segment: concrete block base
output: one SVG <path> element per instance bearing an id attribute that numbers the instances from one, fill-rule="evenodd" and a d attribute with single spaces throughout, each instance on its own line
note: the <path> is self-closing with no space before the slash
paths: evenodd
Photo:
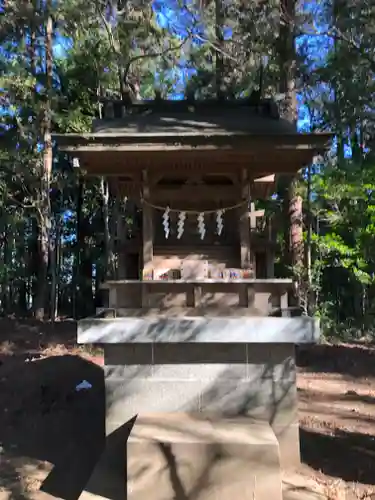
<path id="1" fill-rule="evenodd" d="M 290 344 L 228 344 L 193 344 L 189 343 L 173 344 L 123 344 L 105 346 L 106 426 L 108 435 L 136 415 L 143 415 L 153 413 L 201 413 L 203 418 L 226 419 L 247 417 L 250 421 L 254 419 L 264 421 L 270 424 L 279 440 L 282 468 L 295 467 L 300 462 L 297 407 L 296 372 L 294 360 L 294 346 Z"/>

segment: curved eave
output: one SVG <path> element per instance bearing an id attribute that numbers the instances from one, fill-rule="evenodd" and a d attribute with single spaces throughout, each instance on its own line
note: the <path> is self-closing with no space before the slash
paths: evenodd
<path id="1" fill-rule="evenodd" d="M 79 159 L 79 166 L 88 176 L 119 176 L 133 172 L 139 172 L 143 169 L 158 169 L 174 172 L 197 167 L 211 173 L 221 173 L 246 168 L 252 178 L 276 174 L 294 174 L 305 165 L 310 163 L 315 155 L 324 153 L 330 146 L 332 134 L 257 134 L 240 133 L 210 134 L 200 134 L 192 133 L 187 135 L 138 133 L 139 134 L 73 134 L 55 135 L 54 137 L 60 149 Z M 266 193 L 271 188 L 267 182 Z"/>
<path id="2" fill-rule="evenodd" d="M 181 134 L 177 133 L 156 133 L 118 134 L 95 133 L 79 134 L 56 134 L 52 137 L 57 143 L 60 150 L 72 153 L 87 153 L 124 152 L 128 151 L 137 152 L 163 151 L 206 150 L 223 150 L 238 149 L 242 150 L 270 148 L 275 149 L 296 149 L 311 150 L 317 153 L 321 153 L 327 150 L 331 144 L 332 134 L 327 133 L 313 134 L 253 134 L 237 132 L 213 133 L 203 131 L 199 133 L 195 132 Z"/>

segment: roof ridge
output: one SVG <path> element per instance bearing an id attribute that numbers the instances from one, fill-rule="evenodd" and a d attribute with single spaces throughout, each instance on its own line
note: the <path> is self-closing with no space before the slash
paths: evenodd
<path id="1" fill-rule="evenodd" d="M 262 98 L 256 101 L 248 97 L 246 98 L 226 100 L 220 101 L 216 99 L 198 100 L 182 99 L 184 100 L 171 100 L 165 99 L 125 101 L 120 99 L 100 98 L 100 102 L 104 105 L 104 117 L 109 118 L 119 118 L 130 115 L 147 115 L 170 112 L 179 113 L 197 113 L 207 111 L 216 111 L 222 113 L 226 111 L 245 110 L 249 110 L 250 114 L 256 114 L 266 116 L 275 119 L 279 119 L 280 115 L 278 106 L 275 100 L 271 98 Z"/>

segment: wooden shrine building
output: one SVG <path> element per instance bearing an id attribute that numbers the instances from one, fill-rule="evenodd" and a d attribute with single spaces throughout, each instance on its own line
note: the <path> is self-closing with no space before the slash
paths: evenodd
<path id="1" fill-rule="evenodd" d="M 196 259 L 208 262 L 208 275 L 214 277 L 224 276 L 226 269 L 247 269 L 246 277 L 274 278 L 273 229 L 260 210 L 256 211 L 255 202 L 272 194 L 277 176 L 294 175 L 317 154 L 325 150 L 330 137 L 326 134 L 297 134 L 293 125 L 280 118 L 267 100 L 254 108 L 246 101 L 220 102 L 157 101 L 137 102 L 125 109 L 123 103 L 106 103 L 104 119 L 93 121 L 93 133 L 56 135 L 59 148 L 75 158 L 84 174 L 90 176 L 105 176 L 109 181 L 112 195 L 133 199 L 142 209 L 142 240 L 122 241 L 118 247 L 120 263 L 118 279 L 146 277 L 158 279 L 167 275 L 177 277 L 183 261 Z M 204 235 L 198 227 L 203 227 Z"/>
<path id="2" fill-rule="evenodd" d="M 120 266 L 120 275 L 104 284 L 109 290 L 108 316 L 82 319 L 78 325 L 78 342 L 102 344 L 105 358 L 106 418 L 107 440 L 120 439 L 117 472 L 112 469 L 114 448 L 106 447 L 86 489 L 107 498 L 134 500 L 186 499 L 194 489 L 195 479 L 206 477 L 209 463 L 210 484 L 199 495 L 200 500 L 239 498 L 246 500 L 282 500 L 281 468 L 298 465 L 300 458 L 294 344 L 318 342 L 320 332 L 317 320 L 307 317 L 288 317 L 288 291 L 293 286 L 292 279 L 275 279 L 273 267 L 272 229 L 261 211 L 256 211 L 256 201 L 272 194 L 278 175 L 291 176 L 328 147 L 329 134 L 297 134 L 292 125 L 280 118 L 269 100 L 253 108 L 248 101 L 226 102 L 159 101 L 137 102 L 125 108 L 122 103 L 108 103 L 104 119 L 93 122 L 93 133 L 56 135 L 58 146 L 78 162 L 83 175 L 107 177 L 113 196 L 128 197 L 136 202 L 142 213 L 142 238 L 133 242 L 120 241 L 119 252 L 131 266 Z M 179 493 L 174 489 L 163 452 L 166 448 L 174 454 L 175 476 L 180 475 Z M 119 430 L 130 421 L 134 423 L 127 441 Z M 110 477 L 112 496 L 97 490 Z"/>

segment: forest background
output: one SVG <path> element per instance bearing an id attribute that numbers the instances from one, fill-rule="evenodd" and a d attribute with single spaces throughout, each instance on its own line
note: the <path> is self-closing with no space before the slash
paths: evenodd
<path id="1" fill-rule="evenodd" d="M 218 97 L 245 97 L 258 88 L 263 67 L 262 95 L 275 98 L 283 115 L 292 120 L 297 106 L 299 129 L 307 131 L 331 131 L 335 138 L 330 152 L 302 170 L 296 182 L 279 181 L 275 194 L 264 205 L 268 215 L 275 219 L 279 232 L 279 272 L 295 276 L 301 285 L 298 300 L 303 313 L 321 317 L 325 335 L 356 339 L 371 336 L 375 330 L 375 159 L 372 149 L 374 137 L 375 8 L 370 0 L 279 1 L 157 0 L 153 2 L 122 0 L 63 0 L 2 0 L 0 13 L 0 314 L 24 317 L 32 314 L 39 318 L 82 317 L 93 314 L 100 301 L 99 285 L 105 277 L 116 273 L 116 236 L 113 221 L 121 210 L 130 237 L 137 229 L 137 215 L 131 203 L 124 204 L 111 197 L 105 179 L 84 179 L 66 156 L 58 152 L 51 138 L 53 132 L 90 132 L 92 118 L 101 115 L 103 98 L 120 98 L 129 90 L 135 97 L 149 99 L 160 93 L 164 98 L 179 99 L 193 92 L 197 98 Z M 286 206 L 292 195 L 303 197 L 304 256 L 299 266 L 281 262 L 285 245 Z M 293 105 L 293 87 L 297 99 Z"/>

